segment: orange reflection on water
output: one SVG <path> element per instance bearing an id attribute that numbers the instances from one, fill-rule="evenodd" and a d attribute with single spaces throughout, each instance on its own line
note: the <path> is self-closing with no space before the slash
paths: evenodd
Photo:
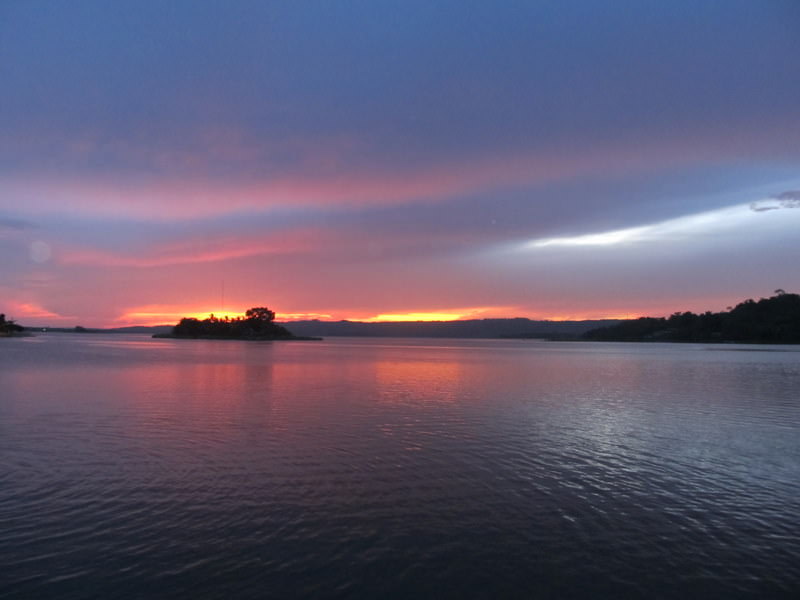
<path id="1" fill-rule="evenodd" d="M 392 360 L 376 362 L 374 366 L 376 388 L 378 396 L 381 401 L 401 404 L 423 402 L 454 402 L 458 400 L 458 392 L 461 387 L 462 377 L 462 364 L 455 361 L 432 360 L 428 361 L 418 360 Z"/>

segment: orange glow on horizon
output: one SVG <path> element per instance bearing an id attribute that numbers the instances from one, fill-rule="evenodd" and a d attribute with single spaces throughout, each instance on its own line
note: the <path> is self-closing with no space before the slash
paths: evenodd
<path id="1" fill-rule="evenodd" d="M 644 316 L 663 316 L 670 313 L 662 311 L 636 312 L 617 312 L 613 311 L 592 313 L 573 313 L 569 314 L 559 313 L 554 314 L 539 312 L 534 313 L 522 309 L 518 310 L 508 309 L 501 311 L 487 311 L 455 312 L 427 312 L 395 314 L 380 314 L 374 317 L 362 318 L 351 318 L 347 320 L 373 323 L 384 322 L 449 321 L 479 319 L 504 319 L 525 318 L 535 321 L 577 321 L 600 320 L 624 320 L 637 319 Z"/>
<path id="2" fill-rule="evenodd" d="M 525 309 L 510 307 L 480 307 L 469 308 L 401 313 L 381 313 L 370 316 L 354 316 L 345 312 L 281 312 L 275 309 L 277 322 L 288 323 L 307 320 L 335 321 L 344 320 L 367 323 L 396 322 L 439 322 L 493 318 L 527 318 L 532 320 L 565 321 L 637 319 L 645 314 L 640 312 L 618 312 L 614 311 L 591 313 L 533 313 Z M 219 319 L 245 317 L 244 312 L 221 310 L 217 308 L 202 308 L 195 305 L 184 307 L 177 305 L 149 305 L 131 308 L 106 326 L 110 327 L 172 325 L 184 317 L 189 318 L 206 319 L 212 314 Z"/>
<path id="3" fill-rule="evenodd" d="M 132 309 L 122 315 L 115 320 L 112 326 L 116 327 L 123 326 L 141 326 L 172 325 L 184 318 L 206 319 L 211 315 L 221 319 L 228 318 L 245 317 L 244 313 L 232 312 L 213 309 L 206 309 L 200 310 L 194 307 L 183 310 L 170 306 L 146 306 Z"/>
<path id="4" fill-rule="evenodd" d="M 510 314 L 517 311 L 513 307 L 503 306 L 482 306 L 484 307 L 450 308 L 435 310 L 398 313 L 381 313 L 372 316 L 347 318 L 347 320 L 371 323 L 382 322 L 422 322 L 451 321 L 488 318 L 492 318 L 496 315 Z"/>
<path id="5" fill-rule="evenodd" d="M 376 322 L 413 322 L 426 321 L 430 322 L 437 321 L 453 321 L 463 319 L 466 315 L 458 313 L 440 312 L 418 312 L 416 313 L 392 314 L 380 314 L 371 318 L 359 319 L 363 322 L 375 323 Z"/>
<path id="6" fill-rule="evenodd" d="M 281 322 L 285 322 L 309 320 L 332 320 L 333 318 L 331 314 L 309 312 L 309 313 L 276 313 L 276 321 Z"/>
<path id="7" fill-rule="evenodd" d="M 645 315 L 641 313 L 626 313 L 622 314 L 608 313 L 593 314 L 580 314 L 558 315 L 531 317 L 526 317 L 533 320 L 564 321 L 577 321 L 600 320 L 624 320 L 637 319 Z"/>

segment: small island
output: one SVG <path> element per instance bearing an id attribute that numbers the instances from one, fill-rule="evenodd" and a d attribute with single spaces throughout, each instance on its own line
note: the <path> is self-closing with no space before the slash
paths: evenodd
<path id="1" fill-rule="evenodd" d="M 153 335 L 154 338 L 205 339 L 265 341 L 318 341 L 323 338 L 296 336 L 284 327 L 274 322 L 275 312 L 265 307 L 255 307 L 247 310 L 244 317 L 236 317 L 232 319 L 228 317 L 219 318 L 212 314 L 207 318 L 202 320 L 189 317 L 182 318 L 178 324 L 173 327 L 171 333 L 162 333 Z"/>
<path id="2" fill-rule="evenodd" d="M 19 325 L 12 320 L 7 320 L 5 314 L 0 314 L 0 337 L 18 337 L 26 335 L 24 327 Z"/>

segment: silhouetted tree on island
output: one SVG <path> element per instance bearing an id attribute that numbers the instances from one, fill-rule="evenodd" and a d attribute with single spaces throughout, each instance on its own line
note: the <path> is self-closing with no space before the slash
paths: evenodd
<path id="1" fill-rule="evenodd" d="M 172 330 L 173 335 L 183 337 L 211 337 L 237 339 L 251 339 L 270 338 L 281 339 L 294 337 L 287 329 L 275 323 L 275 313 L 266 307 L 256 307 L 247 310 L 244 318 L 238 317 L 231 319 L 227 316 L 221 319 L 212 314 L 207 319 L 201 320 L 194 318 L 183 318 Z"/>
<path id="2" fill-rule="evenodd" d="M 268 331 L 272 328 L 279 328 L 288 333 L 285 329 L 279 326 L 274 323 L 275 313 L 266 307 L 258 307 L 248 309 L 245 314 L 246 319 L 245 320 L 255 332 Z"/>
<path id="3" fill-rule="evenodd" d="M 601 341 L 664 341 L 687 342 L 723 342 L 782 343 L 800 343 L 800 295 L 777 289 L 773 297 L 757 300 L 748 299 L 725 312 L 715 313 L 708 312 L 698 315 L 690 312 L 676 313 L 667 318 L 642 317 L 638 319 L 623 321 L 617 325 L 591 330 L 584 335 L 585 339 Z"/>

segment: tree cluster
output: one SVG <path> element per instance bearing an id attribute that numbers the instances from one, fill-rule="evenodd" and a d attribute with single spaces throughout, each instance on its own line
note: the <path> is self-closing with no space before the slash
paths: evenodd
<path id="1" fill-rule="evenodd" d="M 208 318 L 201 320 L 194 318 L 183 318 L 178 324 L 173 327 L 172 334 L 183 337 L 212 337 L 238 339 L 280 338 L 289 338 L 293 336 L 287 329 L 275 323 L 275 313 L 267 308 L 263 307 L 255 307 L 247 310 L 244 318 L 236 317 L 232 319 L 228 317 L 218 318 L 211 314 Z"/>
<path id="2" fill-rule="evenodd" d="M 774 296 L 758 300 L 748 299 L 725 312 L 696 314 L 690 312 L 676 313 L 667 318 L 646 317 L 621 322 L 617 325 L 595 329 L 584 334 L 586 339 L 601 341 L 664 341 L 687 342 L 724 342 L 779 343 L 800 343 L 800 295 L 777 290 Z"/>

